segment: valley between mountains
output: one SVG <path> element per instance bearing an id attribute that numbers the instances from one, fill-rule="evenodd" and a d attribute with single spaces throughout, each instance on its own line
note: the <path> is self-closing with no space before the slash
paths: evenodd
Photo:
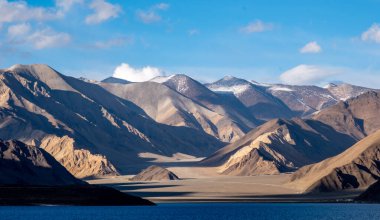
<path id="1" fill-rule="evenodd" d="M 57 185 L 84 184 L 84 179 L 93 184 L 105 185 L 155 201 L 257 201 L 278 201 L 351 199 L 368 189 L 376 192 L 380 175 L 380 90 L 347 84 L 329 84 L 324 87 L 258 83 L 254 81 L 227 76 L 215 82 L 204 84 L 186 75 L 177 75 L 157 77 L 145 82 L 134 83 L 111 77 L 98 81 L 67 76 L 47 65 L 40 64 L 26 65 L 18 64 L 0 71 L 0 134 L 1 162 L 4 175 L 0 177 L 1 184 Z M 23 178 L 13 174 L 14 170 L 24 172 Z M 361 198 L 371 200 L 365 192 Z M 34 182 L 36 175 L 41 183 Z"/>

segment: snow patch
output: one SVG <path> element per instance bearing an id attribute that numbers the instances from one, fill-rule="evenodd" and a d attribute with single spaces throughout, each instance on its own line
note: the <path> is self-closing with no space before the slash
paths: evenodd
<path id="1" fill-rule="evenodd" d="M 218 87 L 210 87 L 211 90 L 215 92 L 231 92 L 235 94 L 240 94 L 246 91 L 250 88 L 250 85 L 236 85 L 234 86 L 226 87 L 222 86 Z"/>
<path id="2" fill-rule="evenodd" d="M 291 92 L 295 91 L 291 89 L 286 87 L 273 87 L 269 88 L 270 90 L 275 91 L 281 91 L 287 92 Z"/>

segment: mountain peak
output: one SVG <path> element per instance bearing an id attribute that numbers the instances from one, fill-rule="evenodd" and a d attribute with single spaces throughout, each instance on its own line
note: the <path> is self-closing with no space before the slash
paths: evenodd
<path id="1" fill-rule="evenodd" d="M 57 71 L 48 65 L 44 64 L 29 64 L 31 65 L 16 64 L 7 69 L 2 70 L 5 72 L 10 72 L 16 75 L 20 75 L 31 77 L 44 83 L 50 87 L 51 89 L 60 90 L 73 91 L 77 91 L 71 87 L 65 80 L 65 76 L 61 74 Z"/>
<path id="2" fill-rule="evenodd" d="M 227 75 L 223 77 L 222 80 L 226 80 L 226 81 L 230 80 L 234 80 L 237 79 L 237 78 L 231 75 Z"/>
<path id="3" fill-rule="evenodd" d="M 102 80 L 101 82 L 104 83 L 114 83 L 123 84 L 127 84 L 131 82 L 120 78 L 118 78 L 111 76 L 112 77 L 108 77 Z"/>
<path id="4" fill-rule="evenodd" d="M 8 70 L 15 71 L 25 69 L 42 69 L 46 70 L 48 69 L 52 71 L 56 71 L 53 68 L 46 64 L 17 64 L 13 65 L 10 67 L 6 69 Z"/>
<path id="5" fill-rule="evenodd" d="M 226 76 L 221 79 L 211 84 L 222 86 L 232 86 L 241 85 L 245 85 L 252 84 L 246 80 L 232 76 Z"/>
<path id="6" fill-rule="evenodd" d="M 334 83 L 328 83 L 327 85 L 323 86 L 323 88 L 327 89 L 331 88 L 339 86 L 338 85 Z"/>

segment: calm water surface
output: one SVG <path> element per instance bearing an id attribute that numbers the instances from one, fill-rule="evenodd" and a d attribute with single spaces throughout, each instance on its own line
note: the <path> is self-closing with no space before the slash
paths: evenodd
<path id="1" fill-rule="evenodd" d="M 247 203 L 243 204 L 235 203 L 214 204 L 206 203 L 204 204 L 164 204 L 153 207 L 54 207 L 0 207 L 0 219 L 5 220 L 9 219 L 16 220 L 20 219 L 39 220 L 61 219 L 62 220 L 73 219 L 78 220 L 85 219 L 96 220 L 119 219 L 139 219 L 168 219 L 191 220 L 200 219 L 213 220 L 236 219 L 317 219 L 340 219 L 344 220 L 363 219 L 380 219 L 380 205 L 370 204 L 261 204 Z"/>

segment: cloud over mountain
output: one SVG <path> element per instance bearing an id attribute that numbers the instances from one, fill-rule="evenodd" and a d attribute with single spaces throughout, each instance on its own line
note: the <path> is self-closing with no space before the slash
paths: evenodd
<path id="1" fill-rule="evenodd" d="M 130 66 L 130 65 L 126 63 L 123 63 L 116 67 L 113 76 L 114 77 L 127 80 L 133 82 L 140 82 L 147 81 L 155 77 L 160 76 L 164 74 L 164 72 L 158 68 L 149 66 L 147 66 L 140 68 L 134 68 Z"/>
<path id="2" fill-rule="evenodd" d="M 324 67 L 320 66 L 310 65 L 301 64 L 291 69 L 286 71 L 280 75 L 280 80 L 285 83 L 288 84 L 297 85 L 308 84 L 308 85 L 312 84 L 316 84 L 321 82 L 327 79 L 328 77 L 336 75 L 341 73 L 343 71 L 339 68 L 333 67 Z"/>

